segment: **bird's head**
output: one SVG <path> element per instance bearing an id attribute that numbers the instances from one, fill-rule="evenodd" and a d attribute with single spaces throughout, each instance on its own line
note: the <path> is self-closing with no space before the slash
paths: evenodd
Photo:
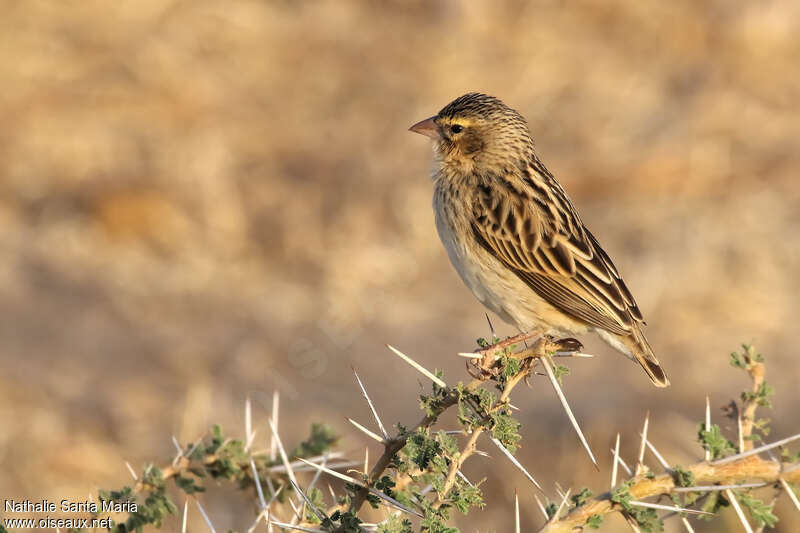
<path id="1" fill-rule="evenodd" d="M 434 150 L 442 164 L 460 172 L 482 173 L 499 169 L 519 166 L 519 162 L 526 160 L 531 156 L 533 144 L 526 121 L 518 112 L 510 108 L 497 98 L 479 93 L 469 93 L 456 99 L 443 108 L 438 114 L 414 124 L 409 130 L 424 135 L 434 140 Z"/>

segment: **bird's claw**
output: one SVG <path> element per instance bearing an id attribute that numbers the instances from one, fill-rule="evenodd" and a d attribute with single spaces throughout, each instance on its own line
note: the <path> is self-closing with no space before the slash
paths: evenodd
<path id="1" fill-rule="evenodd" d="M 475 351 L 475 353 L 482 357 L 473 359 L 467 362 L 467 371 L 473 378 L 485 381 L 497 375 L 501 366 L 498 355 L 508 350 L 509 355 L 514 355 L 521 359 L 525 359 L 550 353 L 561 352 L 580 352 L 584 346 L 575 338 L 565 338 L 557 339 L 550 335 L 537 332 L 530 332 L 511 337 Z M 510 351 L 513 347 L 522 344 L 523 348 Z M 526 341 L 534 339 L 530 347 Z"/>

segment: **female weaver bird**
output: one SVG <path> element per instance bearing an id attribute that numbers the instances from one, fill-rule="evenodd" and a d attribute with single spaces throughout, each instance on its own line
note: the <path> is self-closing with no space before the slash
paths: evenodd
<path id="1" fill-rule="evenodd" d="M 456 99 L 435 115 L 412 126 L 409 130 L 433 138 L 435 158 L 433 202 L 438 233 L 457 272 L 479 301 L 507 322 L 526 332 L 538 327 L 554 334 L 580 334 L 593 331 L 619 351 L 638 362 L 656 386 L 665 388 L 670 383 L 643 334 L 643 316 L 616 268 L 597 240 L 585 226 L 565 191 L 535 154 L 532 139 L 525 119 L 497 98 L 479 93 L 470 93 Z"/>

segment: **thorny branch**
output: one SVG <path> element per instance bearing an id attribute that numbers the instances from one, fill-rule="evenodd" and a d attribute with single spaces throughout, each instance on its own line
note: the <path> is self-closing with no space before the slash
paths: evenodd
<path id="1" fill-rule="evenodd" d="M 478 376 L 463 388 L 470 393 L 485 383 L 489 377 L 497 372 L 497 361 L 494 356 L 498 351 L 505 350 L 532 338 L 538 338 L 531 347 L 510 356 L 517 359 L 522 358 L 523 364 L 520 371 L 508 380 L 504 386 L 500 399 L 501 404 L 507 402 L 513 389 L 532 372 L 534 359 L 546 356 L 548 350 L 552 352 L 561 347 L 561 344 L 552 344 L 549 338 L 542 336 L 537 332 L 518 335 L 496 343 L 477 353 L 483 357 L 475 364 Z M 425 416 L 412 429 L 399 434 L 386 442 L 384 451 L 370 472 L 369 483 L 377 481 L 392 461 L 393 457 L 405 446 L 410 435 L 421 429 L 431 427 L 444 412 L 458 403 L 460 394 L 456 388 L 450 388 L 446 396 L 437 406 L 435 411 Z M 458 471 L 466 460 L 474 453 L 477 440 L 484 430 L 483 425 L 474 429 L 467 443 L 457 459 L 452 461 L 444 487 L 437 499 L 439 506 L 445 500 L 455 481 Z M 350 512 L 357 513 L 367 498 L 368 492 L 367 488 L 362 488 L 354 495 L 350 508 Z"/>
<path id="2" fill-rule="evenodd" d="M 800 467 L 796 464 L 783 462 L 776 458 L 763 459 L 756 454 L 759 450 L 753 448 L 753 431 L 756 426 L 756 407 L 769 405 L 768 396 L 772 393 L 765 382 L 765 369 L 762 358 L 749 346 L 745 345 L 743 355 L 732 353 L 732 365 L 746 370 L 752 380 L 751 392 L 742 393 L 741 406 L 736 406 L 742 421 L 740 440 L 743 444 L 739 454 L 714 461 L 704 460 L 684 468 L 674 467 L 680 470 L 681 478 L 676 477 L 676 470 L 669 468 L 668 473 L 655 476 L 649 473 L 638 474 L 624 482 L 631 499 L 637 501 L 652 497 L 674 495 L 680 491 L 686 493 L 687 489 L 676 482 L 688 479 L 692 481 L 691 485 L 697 487 L 697 493 L 712 491 L 718 486 L 742 485 L 746 488 L 745 482 L 760 482 L 764 485 L 774 485 L 778 491 L 784 490 L 792 500 L 796 499 L 789 484 L 800 484 Z M 557 515 L 540 529 L 539 533 L 567 533 L 583 529 L 590 522 L 608 513 L 621 512 L 626 515 L 625 506 L 615 501 L 615 492 L 611 491 L 578 505 L 560 520 Z M 764 451 L 800 437 L 798 435 L 763 447 Z M 734 493 L 728 488 L 725 494 L 731 499 Z M 706 431 L 710 429 L 707 422 L 703 427 Z"/>

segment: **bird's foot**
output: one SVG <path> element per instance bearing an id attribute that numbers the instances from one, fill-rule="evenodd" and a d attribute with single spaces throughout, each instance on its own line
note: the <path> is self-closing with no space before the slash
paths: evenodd
<path id="1" fill-rule="evenodd" d="M 474 352 L 478 356 L 467 362 L 467 371 L 474 379 L 487 380 L 498 374 L 502 366 L 499 360 L 505 355 L 519 359 L 528 359 L 534 357 L 539 357 L 557 352 L 568 353 L 580 352 L 584 346 L 575 338 L 565 338 L 557 339 L 550 335 L 544 334 L 538 331 L 525 332 L 482 348 Z"/>

